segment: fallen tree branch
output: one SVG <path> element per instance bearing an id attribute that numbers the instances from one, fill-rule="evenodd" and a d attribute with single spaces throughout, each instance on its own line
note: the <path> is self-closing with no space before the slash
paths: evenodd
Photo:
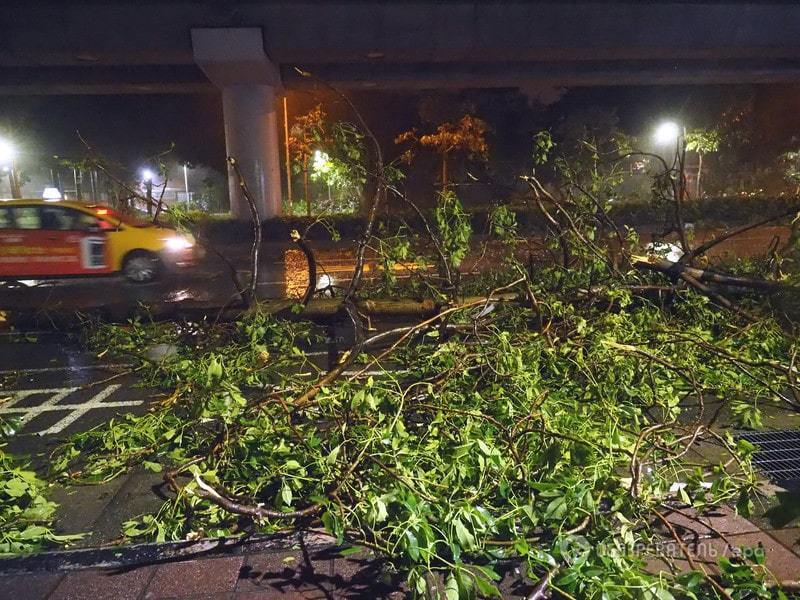
<path id="1" fill-rule="evenodd" d="M 304 308 L 308 306 L 316 290 L 317 284 L 317 263 L 313 251 L 309 245 L 297 230 L 292 230 L 290 236 L 292 240 L 301 250 L 306 258 L 308 269 L 308 283 L 301 302 Z"/>
<path id="2" fill-rule="evenodd" d="M 253 241 L 250 253 L 250 280 L 243 302 L 247 307 L 255 300 L 258 281 L 258 264 L 262 238 L 260 219 L 255 201 L 251 194 L 239 167 L 238 163 L 234 157 L 228 157 L 227 160 L 237 177 L 239 186 L 243 196 L 247 201 L 250 212 L 253 235 Z"/>
<path id="3" fill-rule="evenodd" d="M 747 224 L 725 232 L 705 242 L 682 256 L 679 262 L 684 263 L 689 263 L 696 257 L 703 254 L 715 246 L 724 242 L 729 239 L 746 232 L 798 213 L 798 209 L 792 209 L 782 213 L 769 217 L 751 224 Z"/>
<path id="4" fill-rule="evenodd" d="M 658 272 L 678 277 L 683 273 L 700 282 L 708 282 L 733 287 L 742 287 L 767 292 L 771 292 L 779 290 L 784 290 L 791 287 L 784 283 L 740 277 L 718 273 L 707 269 L 701 269 L 653 255 L 644 256 L 638 255 L 632 255 L 631 260 L 634 267 L 638 269 Z"/>
<path id="5" fill-rule="evenodd" d="M 713 300 L 718 304 L 726 308 L 752 322 L 757 322 L 759 318 L 747 311 L 737 304 L 731 301 L 724 296 L 720 294 L 685 272 L 681 272 L 679 276 L 680 278 L 695 289 Z"/>

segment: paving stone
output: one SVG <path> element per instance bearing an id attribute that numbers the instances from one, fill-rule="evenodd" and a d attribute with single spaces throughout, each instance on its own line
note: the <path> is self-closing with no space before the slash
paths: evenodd
<path id="1" fill-rule="evenodd" d="M 730 536 L 729 540 L 734 546 L 750 548 L 762 546 L 766 555 L 766 566 L 777 581 L 796 580 L 800 571 L 800 558 L 775 539 L 760 530 L 758 533 L 752 533 Z M 732 553 L 721 539 L 707 540 L 708 547 L 716 547 L 718 552 L 730 557 Z"/>
<path id="2" fill-rule="evenodd" d="M 162 565 L 157 568 L 144 596 L 144 600 L 151 600 L 169 598 L 181 598 L 214 594 L 226 594 L 234 591 L 240 568 L 243 562 L 243 556 L 185 561 Z"/>
<path id="3" fill-rule="evenodd" d="M 62 573 L 31 574 L 0 577 L 0 592 L 3 598 L 16 599 L 37 600 L 43 600 L 48 596 L 64 576 Z"/>
<path id="4" fill-rule="evenodd" d="M 315 600 L 328 599 L 331 597 L 318 590 L 314 591 L 292 591 L 282 592 L 275 590 L 270 591 L 253 591 L 237 593 L 233 594 L 233 600 Z"/>
<path id="5" fill-rule="evenodd" d="M 766 533 L 773 537 L 796 554 L 800 555 L 800 527 L 795 527 L 793 528 L 767 530 Z"/>
<path id="6" fill-rule="evenodd" d="M 303 597 L 315 597 L 314 593 L 324 595 L 332 588 L 333 560 L 326 557 L 317 557 L 313 554 L 309 556 L 310 562 L 305 558 L 302 550 L 284 553 L 265 553 L 248 556 L 240 571 L 236 589 L 237 593 L 251 592 L 290 593 L 311 594 Z"/>
<path id="7" fill-rule="evenodd" d="M 649 573 L 656 575 L 662 574 L 668 576 L 688 572 L 692 570 L 687 560 L 682 558 L 672 558 L 672 566 L 663 558 L 650 557 L 645 560 L 645 570 Z M 714 563 L 701 560 L 695 560 L 696 567 L 701 567 L 709 574 L 719 574 L 719 567 Z"/>
<path id="8" fill-rule="evenodd" d="M 88 570 L 69 573 L 58 585 L 50 596 L 49 600 L 134 600 L 141 595 L 153 573 L 153 568 L 142 568 L 124 572 Z"/>
<path id="9" fill-rule="evenodd" d="M 379 598 L 403 597 L 404 593 L 400 590 L 405 577 L 399 576 L 394 576 L 384 567 L 383 562 L 375 557 L 374 553 L 365 551 L 345 557 L 338 557 L 334 560 L 333 569 L 334 574 L 332 581 L 334 588 L 334 597 L 348 600 Z"/>
<path id="10" fill-rule="evenodd" d="M 736 514 L 731 508 L 723 506 L 715 508 L 708 512 L 704 513 L 696 520 L 690 517 L 697 516 L 697 511 L 693 509 L 680 509 L 683 514 L 676 512 L 664 513 L 668 520 L 675 526 L 679 534 L 686 535 L 696 534 L 702 536 L 715 535 L 714 530 L 718 531 L 724 535 L 734 535 L 748 533 L 754 533 L 760 531 L 758 527 L 748 520 Z"/>

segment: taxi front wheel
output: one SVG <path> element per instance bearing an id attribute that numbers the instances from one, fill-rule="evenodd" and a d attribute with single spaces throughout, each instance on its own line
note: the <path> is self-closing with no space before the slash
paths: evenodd
<path id="1" fill-rule="evenodd" d="M 122 269 L 123 275 L 130 281 L 137 283 L 147 283 L 153 281 L 158 278 L 160 271 L 160 261 L 157 255 L 146 251 L 133 251 L 125 258 Z"/>

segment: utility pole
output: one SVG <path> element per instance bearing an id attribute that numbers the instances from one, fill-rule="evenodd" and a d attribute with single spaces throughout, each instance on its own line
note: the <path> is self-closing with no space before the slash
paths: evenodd
<path id="1" fill-rule="evenodd" d="M 285 163 L 287 186 L 288 210 L 289 216 L 292 216 L 293 208 L 292 188 L 290 158 L 289 141 L 288 108 L 287 95 L 285 94 L 283 98 L 284 112 L 285 156 Z"/>

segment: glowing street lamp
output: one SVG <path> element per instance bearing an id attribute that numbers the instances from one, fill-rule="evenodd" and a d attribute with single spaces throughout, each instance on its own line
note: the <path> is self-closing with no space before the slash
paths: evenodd
<path id="1" fill-rule="evenodd" d="M 331 184 L 329 179 L 324 176 L 331 172 L 332 166 L 330 157 L 326 152 L 319 150 L 314 151 L 312 167 L 316 176 L 322 178 L 327 185 L 327 193 L 329 204 L 331 201 Z"/>
<path id="2" fill-rule="evenodd" d="M 312 166 L 314 171 L 319 174 L 324 174 L 328 173 L 331 169 L 330 159 L 329 155 L 325 152 L 320 150 L 315 150 L 313 157 L 313 161 Z"/>
<path id="3" fill-rule="evenodd" d="M 12 144 L 6 140 L 0 140 L 0 164 L 7 165 L 12 198 L 17 199 L 21 198 L 21 192 L 17 175 L 15 162 L 16 150 Z"/>
<path id="4" fill-rule="evenodd" d="M 681 128 L 674 122 L 668 121 L 660 124 L 655 130 L 653 140 L 658 145 L 663 146 L 676 144 L 681 134 Z"/>
<path id="5" fill-rule="evenodd" d="M 154 178 L 154 173 L 149 169 L 146 168 L 141 171 L 143 181 L 146 182 L 151 182 Z"/>
<path id="6" fill-rule="evenodd" d="M 16 155 L 16 151 L 13 145 L 9 141 L 5 140 L 0 140 L 0 164 L 6 165 L 13 162 Z"/>

